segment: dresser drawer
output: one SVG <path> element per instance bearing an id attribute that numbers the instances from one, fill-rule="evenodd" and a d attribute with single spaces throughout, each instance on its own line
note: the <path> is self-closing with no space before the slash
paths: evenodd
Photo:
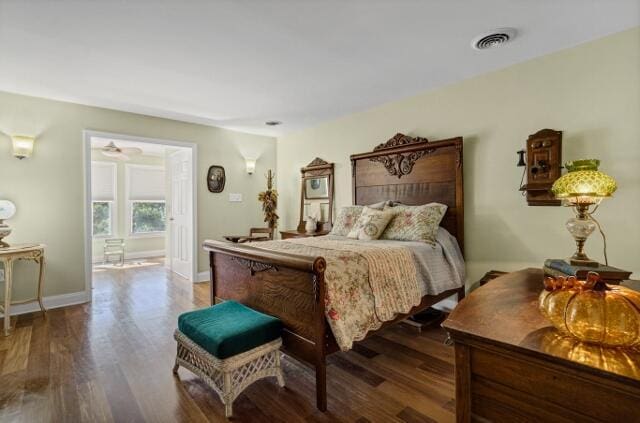
<path id="1" fill-rule="evenodd" d="M 470 355 L 472 414 L 496 421 L 507 416 L 527 420 L 534 417 L 546 421 L 610 421 L 615 418 L 625 422 L 640 421 L 640 397 L 638 391 L 600 377 L 575 372 L 570 369 L 558 367 L 535 358 L 509 351 L 486 350 L 482 348 L 471 348 Z"/>
<path id="2" fill-rule="evenodd" d="M 501 422 L 505 421 L 514 422 L 561 422 L 565 423 L 584 422 L 597 422 L 602 420 L 594 419 L 582 413 L 571 410 L 562 405 L 558 405 L 539 398 L 536 398 L 502 384 L 476 377 L 472 383 L 471 393 L 472 397 L 472 416 L 478 420 L 482 419 L 494 422 Z"/>

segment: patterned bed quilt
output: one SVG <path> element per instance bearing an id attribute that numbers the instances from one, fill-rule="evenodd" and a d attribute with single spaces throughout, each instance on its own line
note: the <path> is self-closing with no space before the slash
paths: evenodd
<path id="1" fill-rule="evenodd" d="M 436 295 L 444 291 L 462 286 L 464 279 L 464 263 L 455 239 L 445 229 L 440 229 L 436 245 L 413 242 L 377 240 L 373 241 L 362 241 L 336 236 L 290 239 L 281 241 L 252 242 L 252 246 L 263 249 L 307 256 L 324 257 L 328 265 L 325 271 L 326 297 L 326 315 L 328 323 L 341 350 L 345 351 L 351 349 L 354 342 L 364 339 L 369 331 L 379 329 L 384 322 L 389 321 L 399 314 L 406 313 L 413 307 L 419 304 L 423 295 Z"/>

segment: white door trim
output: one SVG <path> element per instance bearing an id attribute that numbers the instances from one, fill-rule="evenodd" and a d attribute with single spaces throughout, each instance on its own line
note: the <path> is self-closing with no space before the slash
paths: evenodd
<path id="1" fill-rule="evenodd" d="M 198 158 L 197 144 L 187 142 L 165 139 L 161 139 L 144 137 L 85 129 L 82 132 L 83 136 L 84 206 L 84 233 L 85 255 L 84 259 L 85 273 L 85 292 L 89 300 L 91 300 L 92 280 L 92 232 L 91 209 L 91 138 L 96 137 L 113 138 L 128 141 L 167 145 L 191 149 L 193 165 L 192 168 L 192 212 L 193 244 L 193 264 L 192 268 L 191 281 L 194 282 L 198 279 L 197 276 L 199 250 L 198 247 L 197 212 Z"/>

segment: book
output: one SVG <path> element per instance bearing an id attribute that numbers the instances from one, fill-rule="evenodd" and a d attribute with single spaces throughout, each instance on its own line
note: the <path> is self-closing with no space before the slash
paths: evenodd
<path id="1" fill-rule="evenodd" d="M 590 271 L 597 272 L 604 281 L 617 281 L 629 279 L 632 272 L 601 264 L 598 267 L 582 266 L 573 265 L 563 259 L 547 259 L 544 263 L 545 274 L 549 270 L 550 275 L 555 276 L 570 276 L 572 275 L 581 280 L 586 279 L 587 275 Z M 561 272 L 555 275 L 551 273 L 552 271 Z"/>
<path id="2" fill-rule="evenodd" d="M 550 268 L 546 266 L 543 266 L 543 268 L 544 276 L 559 277 L 561 276 L 567 278 L 565 277 L 572 276 L 573 275 L 566 274 L 558 270 Z"/>
<path id="3" fill-rule="evenodd" d="M 575 276 L 561 272 L 561 271 L 544 266 L 543 269 L 544 277 L 552 277 L 556 278 L 561 276 L 566 278 L 570 276 Z M 623 281 L 619 279 L 611 279 L 602 277 L 602 280 L 609 284 L 614 284 L 616 285 Z M 582 280 L 586 279 L 586 275 L 584 278 L 576 276 L 577 279 Z"/>

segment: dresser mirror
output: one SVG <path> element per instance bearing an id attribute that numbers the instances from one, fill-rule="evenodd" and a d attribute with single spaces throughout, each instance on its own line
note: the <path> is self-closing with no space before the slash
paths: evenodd
<path id="1" fill-rule="evenodd" d="M 332 222 L 333 198 L 334 164 L 325 161 L 319 158 L 317 158 L 301 169 L 301 194 L 300 217 L 298 228 L 299 231 L 305 231 L 306 222 L 309 215 L 318 221 L 316 231 L 330 231 Z"/>

